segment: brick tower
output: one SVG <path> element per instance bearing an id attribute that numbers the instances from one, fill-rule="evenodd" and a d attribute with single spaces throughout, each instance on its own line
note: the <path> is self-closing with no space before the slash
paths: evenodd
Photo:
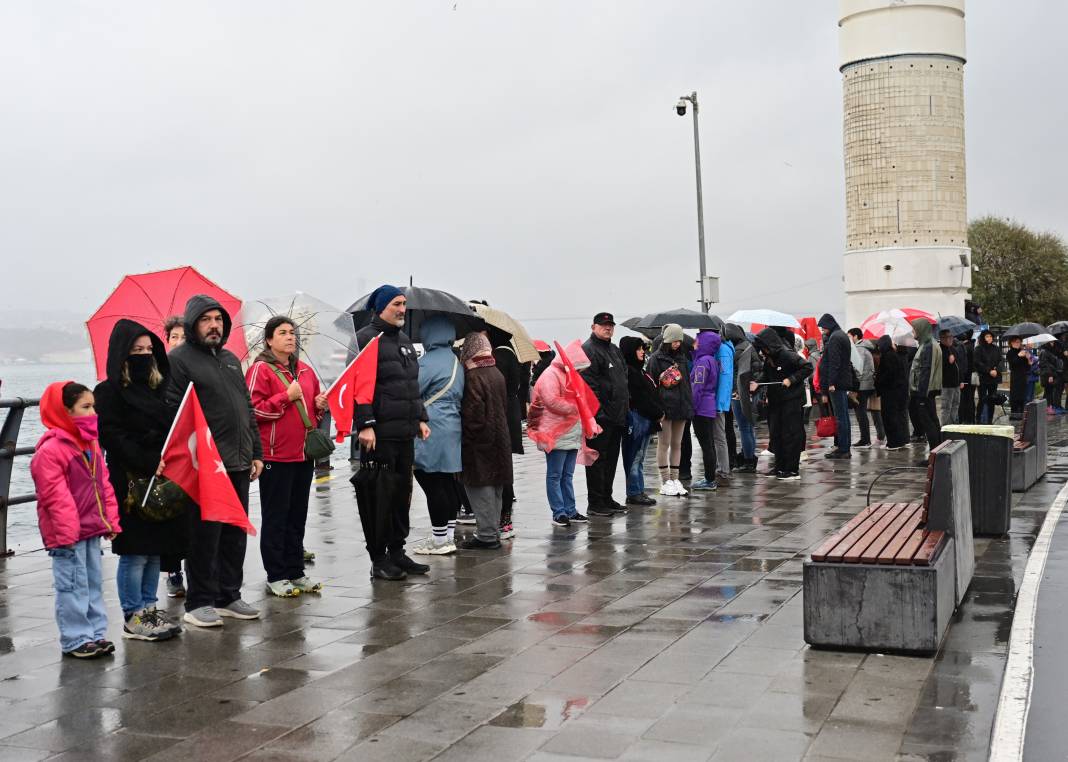
<path id="1" fill-rule="evenodd" d="M 841 72 L 843 80 L 843 122 L 847 223 L 844 274 L 847 324 L 856 325 L 874 311 L 897 307 L 914 307 L 945 315 L 961 315 L 971 282 L 970 252 L 967 243 L 963 84 L 965 57 L 964 0 L 841 0 L 839 26 Z"/>

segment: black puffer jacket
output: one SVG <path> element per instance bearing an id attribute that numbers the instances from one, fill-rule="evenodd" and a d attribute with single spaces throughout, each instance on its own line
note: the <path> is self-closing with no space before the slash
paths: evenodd
<path id="1" fill-rule="evenodd" d="M 823 315 L 818 323 L 819 327 L 830 331 L 825 339 L 822 358 L 820 362 L 819 372 L 820 386 L 825 393 L 829 391 L 830 386 L 835 386 L 837 391 L 845 391 L 854 389 L 851 355 L 851 343 L 847 335 L 840 327 L 836 320 L 829 313 Z"/>
<path id="2" fill-rule="evenodd" d="M 980 334 L 973 353 L 974 372 L 978 373 L 980 385 L 996 385 L 1000 383 L 1002 376 L 1001 372 L 1002 352 L 996 342 L 986 343 L 985 336 L 992 335 L 990 331 L 984 330 Z M 996 370 L 996 375 L 990 376 L 990 370 Z"/>
<path id="3" fill-rule="evenodd" d="M 374 428 L 376 439 L 402 441 L 414 439 L 419 433 L 419 423 L 428 421 L 419 386 L 419 366 L 414 347 L 406 334 L 397 327 L 389 324 L 376 315 L 371 322 L 357 333 L 357 345 L 361 349 L 376 336 L 381 335 L 379 341 L 377 375 L 372 403 L 356 405 L 353 429 L 357 432 L 367 427 Z"/>
<path id="4" fill-rule="evenodd" d="M 590 366 L 580 372 L 594 393 L 600 403 L 600 408 L 595 419 L 602 427 L 606 425 L 625 426 L 629 403 L 628 379 L 624 359 L 618 347 L 610 342 L 592 335 L 582 346 L 590 362 Z"/>
<path id="5" fill-rule="evenodd" d="M 182 555 L 186 551 L 191 528 L 189 513 L 167 521 L 157 522 L 145 519 L 135 506 L 125 506 L 130 479 L 147 479 L 153 475 L 161 458 L 161 451 L 173 418 L 163 399 L 164 382 L 154 389 L 135 371 L 124 376 L 124 367 L 134 342 L 147 334 L 152 340 L 152 356 L 143 355 L 131 362 L 153 362 L 165 381 L 170 367 L 162 340 L 143 326 L 133 321 L 122 319 L 116 323 L 110 338 L 107 365 L 107 378 L 96 386 L 94 393 L 99 421 L 100 443 L 105 450 L 110 479 L 116 493 L 123 531 L 112 541 L 112 550 L 118 555 Z"/>
<path id="6" fill-rule="evenodd" d="M 164 398 L 173 415 L 177 411 L 188 385 L 192 382 L 226 469 L 232 472 L 249 470 L 253 460 L 263 460 L 262 446 L 247 386 L 237 356 L 223 348 L 232 329 L 231 317 L 214 298 L 197 294 L 188 300 L 184 317 L 185 343 L 173 350 L 169 356 L 170 375 L 166 384 Z M 217 308 L 222 313 L 224 325 L 222 340 L 219 349 L 209 348 L 198 340 L 196 326 L 198 320 L 204 313 Z"/>
<path id="7" fill-rule="evenodd" d="M 814 373 L 812 365 L 791 349 L 786 346 L 777 332 L 769 326 L 760 331 L 755 338 L 754 346 L 764 354 L 764 363 L 756 378 L 759 382 L 770 383 L 766 388 L 768 404 L 773 406 L 805 397 L 805 380 Z M 790 386 L 778 383 L 789 378 Z"/>
<path id="8" fill-rule="evenodd" d="M 686 350 L 683 346 L 676 352 L 671 352 L 670 345 L 662 344 L 660 348 L 650 356 L 647 366 L 649 374 L 657 384 L 659 398 L 665 412 L 665 418 L 669 420 L 688 420 L 693 418 L 694 410 L 691 386 L 689 376 L 689 364 Z M 665 387 L 661 382 L 663 373 L 673 366 L 677 367 L 681 374 L 681 379 L 674 387 Z"/>
<path id="9" fill-rule="evenodd" d="M 655 381 L 644 369 L 643 364 L 637 357 L 637 350 L 644 345 L 641 339 L 632 336 L 621 338 L 620 343 L 620 349 L 626 363 L 628 378 L 629 404 L 630 409 L 652 422 L 658 428 L 659 421 L 664 415 L 664 410 L 658 395 Z"/>

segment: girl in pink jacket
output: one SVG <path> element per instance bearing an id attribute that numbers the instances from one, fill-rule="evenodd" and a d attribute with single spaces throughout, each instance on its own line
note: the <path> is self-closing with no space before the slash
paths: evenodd
<path id="1" fill-rule="evenodd" d="M 46 389 L 40 401 L 41 420 L 48 430 L 39 441 L 31 465 L 31 473 L 36 486 L 39 527 L 43 541 L 52 559 L 55 594 L 55 612 L 63 654 L 78 658 L 94 658 L 115 652 L 114 644 L 105 639 L 107 620 L 102 596 L 101 537 L 113 538 L 120 530 L 117 502 L 99 444 L 93 393 L 85 386 L 72 382 L 56 382 Z"/>

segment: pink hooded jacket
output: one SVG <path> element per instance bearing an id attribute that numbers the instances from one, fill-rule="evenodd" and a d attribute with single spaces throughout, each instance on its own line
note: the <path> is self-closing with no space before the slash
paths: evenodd
<path id="1" fill-rule="evenodd" d="M 73 544 L 86 539 L 120 533 L 118 505 L 101 449 L 97 441 L 89 442 L 91 458 L 80 449 L 77 439 L 66 429 L 50 425 L 60 414 L 69 418 L 61 401 L 61 394 L 52 392 L 54 387 L 62 388 L 62 384 L 52 384 L 41 399 L 42 419 L 49 428 L 39 441 L 30 466 L 38 497 L 37 506 L 40 533 L 46 548 L 52 549 Z"/>
<path id="2" fill-rule="evenodd" d="M 533 389 L 530 412 L 528 416 L 528 436 L 543 452 L 551 452 L 559 439 L 579 424 L 579 409 L 567 384 L 567 376 L 562 357 L 557 356 L 539 378 Z M 579 371 L 590 366 L 590 362 L 579 341 L 575 340 L 564 349 L 568 357 Z M 585 441 L 580 432 L 580 443 L 578 462 L 583 465 L 591 465 L 597 457 L 596 452 L 585 445 Z"/>

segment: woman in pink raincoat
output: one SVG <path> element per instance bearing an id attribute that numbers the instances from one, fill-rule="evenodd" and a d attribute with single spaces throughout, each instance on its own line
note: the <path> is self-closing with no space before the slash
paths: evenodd
<path id="1" fill-rule="evenodd" d="M 534 387 L 528 419 L 528 435 L 546 455 L 546 489 L 554 526 L 568 527 L 573 523 L 587 523 L 587 517 L 577 511 L 573 485 L 574 471 L 577 461 L 589 466 L 598 454 L 586 446 L 585 439 L 600 432 L 599 426 L 591 418 L 584 422 L 580 411 L 579 394 L 563 356 L 558 355 L 541 375 Z M 589 367 L 590 363 L 579 341 L 575 340 L 563 350 L 576 371 Z M 575 373 L 579 383 L 586 383 Z"/>

